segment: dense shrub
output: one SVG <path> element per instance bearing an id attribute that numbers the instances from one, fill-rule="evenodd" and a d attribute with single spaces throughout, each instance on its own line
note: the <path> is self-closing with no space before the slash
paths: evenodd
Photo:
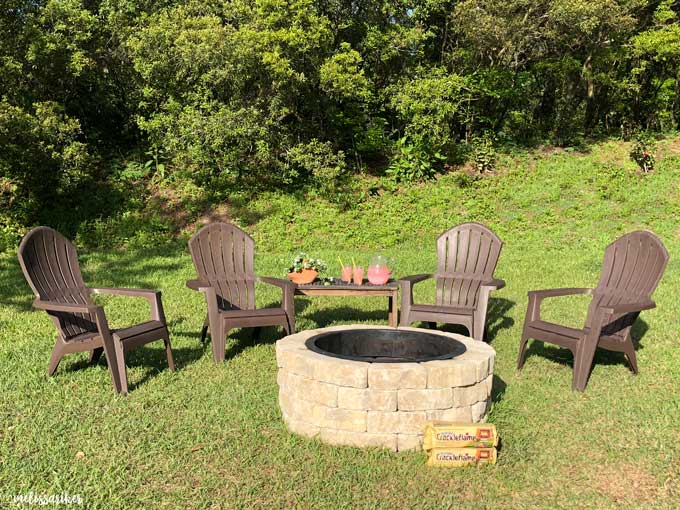
<path id="1" fill-rule="evenodd" d="M 550 143 L 573 147 L 603 136 L 680 128 L 680 27 L 677 1 L 615 0 L 550 0 L 528 4 L 525 0 L 442 0 L 339 2 L 304 0 L 108 0 L 100 3 L 77 0 L 18 0 L 0 6 L 0 199 L 5 211 L 0 225 L 10 238 L 27 225 L 37 222 L 59 197 L 70 196 L 69 222 L 90 221 L 112 213 L 107 199 L 121 174 L 112 170 L 121 160 L 136 161 L 145 153 L 139 185 L 150 187 L 187 182 L 221 198 L 246 190 L 279 188 L 336 197 L 352 183 L 351 174 L 388 172 L 395 182 L 426 179 L 467 152 L 481 172 L 493 168 L 493 152 L 483 133 L 503 144 Z M 89 205 L 93 190 L 101 195 Z"/>

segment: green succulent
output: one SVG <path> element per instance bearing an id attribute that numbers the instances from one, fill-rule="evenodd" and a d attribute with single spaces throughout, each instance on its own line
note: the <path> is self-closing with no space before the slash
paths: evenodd
<path id="1" fill-rule="evenodd" d="M 306 269 L 314 270 L 320 273 L 327 269 L 327 265 L 323 260 L 316 258 L 309 257 L 306 253 L 300 252 L 294 259 L 292 264 L 288 267 L 288 272 L 301 272 Z"/>

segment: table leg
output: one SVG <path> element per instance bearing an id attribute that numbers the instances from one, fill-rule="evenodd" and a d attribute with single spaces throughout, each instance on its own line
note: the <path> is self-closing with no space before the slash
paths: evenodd
<path id="1" fill-rule="evenodd" d="M 398 327 L 398 308 L 397 310 L 398 297 L 395 293 L 388 297 L 388 322 L 390 327 Z"/>

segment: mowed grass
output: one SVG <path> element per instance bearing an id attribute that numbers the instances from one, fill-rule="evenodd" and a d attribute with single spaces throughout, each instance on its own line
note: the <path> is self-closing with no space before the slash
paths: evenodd
<path id="1" fill-rule="evenodd" d="M 488 419 L 499 428 L 502 444 L 497 465 L 466 469 L 433 469 L 425 466 L 425 454 L 330 446 L 289 433 L 282 422 L 277 400 L 275 342 L 284 333 L 267 327 L 255 344 L 249 330 L 232 330 L 225 363 L 214 365 L 209 345 L 201 346 L 198 336 L 206 308 L 202 296 L 183 286 L 195 274 L 183 242 L 151 250 L 81 251 L 85 280 L 92 286 L 124 286 L 162 289 L 178 372 L 168 372 L 161 342 L 131 352 L 128 363 L 129 397 L 114 397 L 105 361 L 90 367 L 84 354 L 65 357 L 54 378 L 45 376 L 55 330 L 46 314 L 30 310 L 31 295 L 12 253 L 0 256 L 0 508 L 15 508 L 12 497 L 23 494 L 80 494 L 87 509 L 340 508 L 531 508 L 672 509 L 680 507 L 680 352 L 678 348 L 680 268 L 677 203 L 680 169 L 677 157 L 668 156 L 655 174 L 643 180 L 630 175 L 604 192 L 589 192 L 592 176 L 601 170 L 602 153 L 610 158 L 612 151 L 596 150 L 588 156 L 553 155 L 495 178 L 496 183 L 458 192 L 468 203 L 450 202 L 449 226 L 468 218 L 472 203 L 491 204 L 479 218 L 501 233 L 505 244 L 496 273 L 508 286 L 494 294 L 489 312 L 489 342 L 497 352 L 493 408 Z M 532 344 L 524 371 L 516 372 L 515 363 L 529 289 L 595 285 L 605 245 L 621 233 L 640 226 L 657 231 L 671 253 L 671 262 L 654 297 L 659 308 L 643 313 L 635 326 L 640 374 L 633 377 L 620 354 L 599 352 L 586 393 L 571 392 L 572 359 L 568 351 L 539 343 Z M 432 271 L 435 265 L 434 232 L 445 220 L 438 208 L 422 228 L 411 222 L 412 212 L 394 206 L 404 195 L 383 199 L 395 217 L 381 221 L 374 245 L 353 249 L 313 233 L 296 244 L 333 263 L 338 255 L 365 260 L 377 250 L 386 226 L 422 232 L 385 251 L 393 257 L 396 276 Z M 297 330 L 352 323 L 386 324 L 386 298 L 297 298 Z M 257 274 L 281 276 L 293 253 L 279 248 L 271 226 L 278 220 L 297 233 L 296 217 L 277 220 L 273 215 L 249 226 L 262 246 L 255 257 Z M 113 327 L 146 319 L 149 311 L 145 301 L 127 298 L 103 299 Z M 587 298 L 546 300 L 545 318 L 580 325 L 584 321 Z M 582 180 L 590 208 L 572 209 L 574 182 Z M 257 297 L 259 307 L 276 304 L 281 299 L 275 288 L 260 287 Z M 447 180 L 404 192 L 420 196 L 446 188 Z M 417 299 L 433 299 L 432 285 L 417 287 Z M 339 226 L 357 211 L 336 217 Z M 503 200 L 482 194 L 502 191 Z"/>

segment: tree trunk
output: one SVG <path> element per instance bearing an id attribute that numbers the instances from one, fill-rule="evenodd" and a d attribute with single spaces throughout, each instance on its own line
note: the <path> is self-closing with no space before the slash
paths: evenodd
<path id="1" fill-rule="evenodd" d="M 595 87 L 592 72 L 592 54 L 589 54 L 583 66 L 583 73 L 586 84 L 586 107 L 584 123 L 584 130 L 586 134 L 591 134 L 597 123 L 597 115 L 596 117 L 597 110 L 595 98 Z"/>

